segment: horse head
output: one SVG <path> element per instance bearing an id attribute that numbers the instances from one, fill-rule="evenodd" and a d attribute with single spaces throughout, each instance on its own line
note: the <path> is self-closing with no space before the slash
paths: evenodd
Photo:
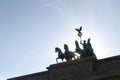
<path id="1" fill-rule="evenodd" d="M 55 50 L 55 52 L 57 52 L 61 54 L 63 54 L 60 48 L 58 47 L 56 47 Z"/>
<path id="2" fill-rule="evenodd" d="M 65 52 L 67 50 L 68 52 L 69 49 L 67 44 L 64 44 L 64 46 Z"/>
<path id="3" fill-rule="evenodd" d="M 84 56 L 84 50 L 81 49 L 77 40 L 75 42 L 76 47 L 75 52 L 78 52 L 76 53 L 80 54 L 81 57 Z"/>
<path id="4" fill-rule="evenodd" d="M 55 47 L 55 52 L 59 51 L 58 50 L 58 47 Z"/>
<path id="5" fill-rule="evenodd" d="M 79 45 L 78 41 L 76 40 L 75 42 L 76 48 L 80 48 Z"/>
<path id="6" fill-rule="evenodd" d="M 56 47 L 55 49 L 55 53 L 56 51 L 58 53 L 58 57 L 56 59 L 57 64 L 58 63 L 58 59 L 62 59 L 62 63 L 64 58 L 65 58 L 64 55 L 59 47 Z"/>

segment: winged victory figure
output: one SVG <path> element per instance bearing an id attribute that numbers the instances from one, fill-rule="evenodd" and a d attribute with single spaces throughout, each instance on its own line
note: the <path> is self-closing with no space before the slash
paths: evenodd
<path id="1" fill-rule="evenodd" d="M 82 32 L 82 26 L 79 27 L 81 28 L 75 28 L 76 31 L 78 31 L 78 35 L 80 38 L 81 39 L 82 34 L 81 30 Z"/>

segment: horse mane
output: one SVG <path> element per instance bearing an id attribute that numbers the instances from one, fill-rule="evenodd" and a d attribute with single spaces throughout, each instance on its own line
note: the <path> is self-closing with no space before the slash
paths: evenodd
<path id="1" fill-rule="evenodd" d="M 62 50 L 58 47 L 57 47 L 54 49 L 62 53 Z"/>

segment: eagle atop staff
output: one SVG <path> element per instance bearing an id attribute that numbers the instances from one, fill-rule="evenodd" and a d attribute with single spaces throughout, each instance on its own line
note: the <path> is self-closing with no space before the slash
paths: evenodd
<path id="1" fill-rule="evenodd" d="M 82 34 L 81 30 L 82 32 L 82 26 L 79 27 L 81 28 L 75 28 L 76 31 L 78 31 L 78 35 L 80 38 L 81 39 Z"/>

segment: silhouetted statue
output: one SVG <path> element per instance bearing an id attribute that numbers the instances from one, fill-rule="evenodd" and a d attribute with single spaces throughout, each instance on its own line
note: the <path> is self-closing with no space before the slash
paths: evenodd
<path id="1" fill-rule="evenodd" d="M 72 60 L 73 57 L 75 60 L 75 56 L 74 52 L 70 51 L 69 50 L 68 46 L 69 45 L 65 44 L 64 45 L 65 53 L 64 51 L 65 57 L 67 61 Z"/>
<path id="2" fill-rule="evenodd" d="M 87 42 L 87 48 L 86 52 L 88 53 L 88 56 L 92 56 L 97 59 L 97 58 L 93 50 L 92 46 L 90 42 L 90 37 Z"/>
<path id="3" fill-rule="evenodd" d="M 59 47 L 56 47 L 55 50 L 55 52 L 58 52 L 58 58 L 57 56 L 56 61 L 58 64 L 58 59 L 61 59 L 63 63 L 63 60 L 65 57 L 64 53 L 63 53 Z"/>
<path id="4" fill-rule="evenodd" d="M 75 52 L 78 52 L 76 53 L 80 54 L 80 58 L 84 57 L 84 50 L 81 49 L 77 40 L 76 39 L 75 44 L 76 47 Z"/>
<path id="5" fill-rule="evenodd" d="M 79 54 L 80 54 L 80 58 L 92 57 L 93 58 L 97 59 L 96 55 L 94 53 L 92 46 L 90 42 L 90 37 L 87 41 L 87 43 L 85 39 L 83 42 L 82 42 L 81 36 L 82 38 L 82 31 L 81 33 L 82 29 L 82 26 L 79 27 L 81 28 L 75 28 L 75 29 L 78 33 L 79 38 L 80 36 L 80 46 L 81 44 L 83 48 L 81 49 L 77 40 L 75 42 L 75 47 L 76 45 L 75 51 L 73 52 L 71 51 L 69 51 L 69 48 L 67 44 L 64 44 L 64 48 L 65 52 L 63 54 L 61 50 L 61 49 L 57 47 L 55 48 L 55 52 L 58 52 L 58 57 L 56 58 L 56 62 L 58 62 L 58 59 L 61 59 L 63 63 L 64 58 L 67 62 L 68 61 L 75 59 L 76 55 L 78 57 L 74 52 L 76 52 Z"/>
<path id="6" fill-rule="evenodd" d="M 78 41 L 75 41 L 76 48 L 75 51 L 80 54 L 80 58 L 91 57 L 97 58 L 96 57 L 96 55 L 95 55 L 92 47 L 90 41 L 90 39 L 88 39 L 87 44 L 85 39 L 83 42 L 82 44 L 82 42 L 80 43 L 83 47 L 83 49 L 80 48 L 79 45 Z"/>
<path id="7" fill-rule="evenodd" d="M 88 51 L 93 53 L 93 49 L 91 43 L 90 44 L 90 39 L 88 39 L 87 44 L 87 49 Z"/>
<path id="8" fill-rule="evenodd" d="M 82 32 L 82 26 L 79 27 L 81 28 L 78 28 L 74 29 L 78 32 L 78 36 L 80 37 L 81 40 L 82 33 L 81 30 Z"/>
<path id="9" fill-rule="evenodd" d="M 65 52 L 63 53 L 59 47 L 57 47 L 55 48 L 55 52 L 58 52 L 58 58 L 57 56 L 56 61 L 58 64 L 58 59 L 61 59 L 63 63 L 64 58 L 67 62 L 68 61 L 72 60 L 73 57 L 75 59 L 76 54 L 75 56 L 74 52 L 70 51 L 69 52 L 69 48 L 67 44 L 64 44 L 64 46 Z M 77 57 L 78 57 L 78 56 L 77 55 Z"/>
<path id="10" fill-rule="evenodd" d="M 81 45 L 82 43 L 83 49 L 84 50 L 86 51 L 87 47 L 86 40 L 85 40 L 82 42 L 84 43 L 80 42 Z"/>
<path id="11" fill-rule="evenodd" d="M 76 49 L 76 50 L 79 49 L 77 50 L 81 49 L 77 40 L 75 41 Z"/>
<path id="12" fill-rule="evenodd" d="M 80 43 L 83 47 L 83 55 L 82 53 L 81 58 L 88 57 L 89 57 L 88 54 L 90 53 L 87 52 L 88 48 L 86 41 L 85 39 L 82 44 L 82 40 Z"/>

